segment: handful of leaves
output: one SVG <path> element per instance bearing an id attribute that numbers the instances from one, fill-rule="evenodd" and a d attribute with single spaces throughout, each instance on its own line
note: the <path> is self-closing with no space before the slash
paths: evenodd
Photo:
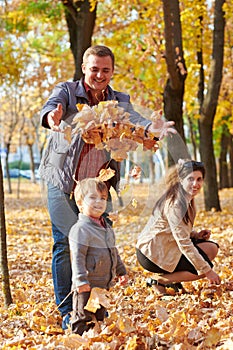
<path id="1" fill-rule="evenodd" d="M 153 134 L 148 133 L 147 137 L 145 137 L 145 131 L 143 126 L 132 124 L 129 119 L 130 114 L 126 112 L 123 108 L 119 106 L 117 101 L 102 101 L 98 105 L 91 107 L 85 104 L 76 104 L 79 111 L 73 119 L 73 124 L 76 124 L 72 133 L 80 133 L 83 140 L 87 143 L 94 144 L 97 149 L 105 149 L 111 153 L 111 157 L 117 161 L 121 161 L 127 158 L 127 152 L 136 150 L 139 144 L 143 144 L 143 149 L 145 150 L 149 149 L 156 151 L 158 147 Z"/>

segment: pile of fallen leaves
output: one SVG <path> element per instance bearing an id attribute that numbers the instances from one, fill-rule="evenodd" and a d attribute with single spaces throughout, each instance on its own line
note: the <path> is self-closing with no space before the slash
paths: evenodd
<path id="1" fill-rule="evenodd" d="M 132 350 L 163 349 L 178 350 L 208 349 L 229 350 L 233 348 L 233 282 L 232 237 L 233 225 L 232 208 L 233 188 L 220 191 L 222 212 L 203 211 L 203 199 L 200 195 L 198 199 L 199 210 L 196 222 L 197 230 L 204 227 L 212 230 L 212 238 L 218 242 L 221 248 L 215 263 L 215 269 L 222 279 L 221 286 L 209 286 L 206 279 L 184 285 L 189 294 L 179 294 L 160 297 L 150 288 L 146 287 L 145 279 L 150 275 L 143 271 L 136 261 L 135 246 L 137 235 L 144 226 L 150 213 L 153 199 L 150 194 L 157 190 L 144 184 L 135 184 L 130 195 L 137 200 L 137 206 L 133 206 L 131 200 L 124 197 L 126 205 L 121 209 L 115 229 L 120 253 L 129 271 L 130 281 L 129 286 L 121 287 L 117 284 L 110 292 L 108 315 L 104 322 L 98 324 L 81 337 L 72 333 L 68 329 L 65 334 L 60 327 L 61 319 L 55 306 L 51 273 L 51 255 L 52 243 L 50 225 L 44 193 L 40 186 L 25 182 L 21 184 L 20 199 L 16 199 L 16 189 L 14 184 L 12 196 L 5 193 L 5 203 L 8 238 L 8 256 L 13 303 L 7 310 L 3 305 L 3 296 L 0 297 L 1 304 L 0 311 L 1 322 L 0 335 L 1 349 L 75 349 Z"/>
<path id="2" fill-rule="evenodd" d="M 117 101 L 104 101 L 92 107 L 85 104 L 76 104 L 79 111 L 73 119 L 73 123 L 75 126 L 71 133 L 71 127 L 66 127 L 65 132 L 65 137 L 70 143 L 72 138 L 71 134 L 79 133 L 85 142 L 90 144 L 94 144 L 96 148 L 100 150 L 105 149 L 110 153 L 112 158 L 118 161 L 121 161 L 127 158 L 127 153 L 130 151 L 135 151 L 140 143 L 146 151 L 149 143 L 149 148 L 155 152 L 158 148 L 158 145 L 154 139 L 154 135 L 148 132 L 146 140 L 145 137 L 145 128 L 139 125 L 135 125 L 131 123 L 129 118 L 130 114 L 125 111 L 124 108 L 120 107 Z"/>

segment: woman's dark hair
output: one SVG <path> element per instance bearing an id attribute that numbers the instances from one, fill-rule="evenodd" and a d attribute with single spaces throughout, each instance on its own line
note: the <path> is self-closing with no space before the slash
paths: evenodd
<path id="1" fill-rule="evenodd" d="M 205 177 L 205 172 L 204 163 L 202 162 L 191 160 L 184 161 L 180 160 L 178 162 L 178 174 L 180 179 L 183 179 L 192 172 L 195 171 L 200 171 L 202 174 L 204 180 Z"/>
<path id="2" fill-rule="evenodd" d="M 178 164 L 172 168 L 170 173 L 168 176 L 167 181 L 168 187 L 165 193 L 159 198 L 154 207 L 152 213 L 154 214 L 155 210 L 158 209 L 162 212 L 164 207 L 165 201 L 169 199 L 171 206 L 177 198 L 179 198 L 180 204 L 184 211 L 184 216 L 183 221 L 187 224 L 190 220 L 188 213 L 187 206 L 186 194 L 182 186 L 180 181 L 187 177 L 191 173 L 194 171 L 201 171 L 204 180 L 205 172 L 204 163 L 192 160 L 185 160 L 179 159 Z"/>

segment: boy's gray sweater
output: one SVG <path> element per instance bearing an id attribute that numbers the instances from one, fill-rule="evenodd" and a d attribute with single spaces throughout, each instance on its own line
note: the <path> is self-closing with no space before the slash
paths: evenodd
<path id="1" fill-rule="evenodd" d="M 113 281 L 116 275 L 126 275 L 126 269 L 120 257 L 117 249 L 115 245 L 115 235 L 113 230 L 110 225 L 106 222 L 106 228 L 102 227 L 89 217 L 83 214 L 79 213 L 79 217 L 77 223 L 70 229 L 69 240 L 71 254 L 72 268 L 72 290 L 84 284 L 90 284 L 91 288 L 98 287 L 108 289 L 113 285 Z"/>

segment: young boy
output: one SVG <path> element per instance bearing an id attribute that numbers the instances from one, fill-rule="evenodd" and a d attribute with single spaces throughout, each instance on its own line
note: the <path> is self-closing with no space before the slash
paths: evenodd
<path id="1" fill-rule="evenodd" d="M 74 290 L 73 297 L 73 311 L 70 324 L 72 332 L 80 335 L 95 325 L 92 321 L 93 313 L 86 310 L 84 308 L 89 298 L 91 289 L 95 287 L 103 288 L 108 290 L 112 286 L 115 275 L 119 276 L 119 281 L 122 285 L 127 283 L 128 278 L 125 267 L 118 253 L 115 243 L 115 235 L 113 230 L 103 217 L 102 215 L 105 211 L 107 205 L 108 189 L 105 183 L 96 178 L 88 178 L 78 182 L 75 189 L 75 200 L 80 212 L 77 223 L 70 230 L 69 238 L 72 266 L 72 289 Z M 98 321 L 102 321 L 106 311 L 104 307 L 100 307 L 94 315 Z"/>

